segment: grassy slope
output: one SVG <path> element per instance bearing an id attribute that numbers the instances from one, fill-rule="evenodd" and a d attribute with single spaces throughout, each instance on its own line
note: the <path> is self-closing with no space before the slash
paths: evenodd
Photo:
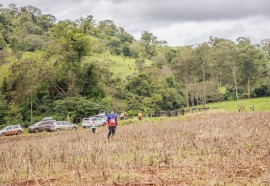
<path id="1" fill-rule="evenodd" d="M 270 97 L 265 97 L 261 98 L 245 99 L 236 101 L 232 100 L 231 101 L 227 101 L 212 103 L 207 104 L 206 107 L 216 108 L 221 109 L 232 111 L 237 111 L 238 104 L 239 106 L 243 106 L 245 107 L 244 111 L 250 111 L 249 107 L 251 103 L 254 107 L 254 110 L 257 111 L 269 111 L 270 109 Z M 203 107 L 201 106 L 196 106 L 199 107 Z"/>
<path id="2" fill-rule="evenodd" d="M 111 71 L 113 71 L 116 76 L 120 77 L 125 78 L 138 70 L 136 70 L 135 59 L 131 58 L 126 58 L 122 56 L 115 56 L 111 55 L 108 53 L 105 54 L 96 54 L 92 56 L 88 57 L 87 57 L 85 61 L 87 62 L 91 61 L 99 63 L 103 65 L 105 65 L 111 69 Z M 151 61 L 150 60 L 146 60 L 146 66 L 150 66 L 151 65 Z"/>

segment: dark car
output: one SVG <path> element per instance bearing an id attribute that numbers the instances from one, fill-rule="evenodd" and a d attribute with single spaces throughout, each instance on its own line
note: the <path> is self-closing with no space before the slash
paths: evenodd
<path id="1" fill-rule="evenodd" d="M 31 132 L 36 132 L 34 133 L 45 131 L 50 131 L 50 130 L 52 123 L 56 120 L 44 120 L 40 121 L 36 123 L 35 124 L 28 127 L 30 133 Z"/>

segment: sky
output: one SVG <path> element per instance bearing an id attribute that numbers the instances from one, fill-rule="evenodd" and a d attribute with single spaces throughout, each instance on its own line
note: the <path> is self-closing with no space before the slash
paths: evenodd
<path id="1" fill-rule="evenodd" d="M 247 37 L 255 44 L 264 39 L 270 39 L 270 0 L 1 0 L 0 3 L 6 7 L 12 2 L 18 7 L 30 5 L 34 6 L 40 9 L 43 14 L 51 14 L 55 16 L 58 21 L 67 19 L 74 20 L 91 15 L 93 16 L 97 23 L 101 20 L 111 19 L 118 27 L 122 27 L 129 33 L 133 35 L 135 39 L 139 39 L 143 31 L 148 31 L 159 38 L 157 39 L 167 41 L 169 46 L 195 45 L 200 43 L 209 41 L 209 36 L 230 39 L 234 41 L 239 37 Z"/>

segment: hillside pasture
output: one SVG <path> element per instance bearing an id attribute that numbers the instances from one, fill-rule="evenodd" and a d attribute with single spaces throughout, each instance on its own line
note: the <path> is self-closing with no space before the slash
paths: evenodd
<path id="1" fill-rule="evenodd" d="M 127 58 L 123 56 L 115 56 L 108 53 L 104 53 L 106 54 L 96 54 L 90 57 L 85 57 L 85 61 L 83 62 L 95 62 L 101 65 L 105 66 L 109 68 L 111 72 L 113 72 L 116 77 L 120 77 L 125 79 L 127 76 L 131 75 L 136 72 L 137 72 L 135 61 L 136 59 L 131 58 Z M 151 61 L 147 59 L 145 59 L 145 66 L 147 67 L 152 65 Z"/>
<path id="2" fill-rule="evenodd" d="M 159 121 L 143 121 L 139 124 L 121 125 L 117 128 L 116 135 L 111 140 L 106 139 L 107 127 L 99 127 L 95 135 L 88 129 L 73 131 L 64 131 L 51 133 L 25 134 L 18 136 L 0 138 L 0 185 L 120 185 L 251 185 L 270 185 L 270 113 L 266 112 L 261 113 L 255 112 L 243 113 L 207 112 L 203 114 L 195 114 L 188 117 L 169 118 Z"/>
<path id="3" fill-rule="evenodd" d="M 234 111 L 232 112 L 238 111 L 238 106 L 244 106 L 244 112 L 253 111 L 251 110 L 250 109 L 250 105 L 251 103 L 254 107 L 254 111 L 270 111 L 270 97 L 262 97 L 260 98 L 244 99 L 240 99 L 237 101 L 234 100 L 217 102 L 213 103 L 207 103 L 206 106 L 207 107 L 224 110 L 225 111 Z M 201 108 L 202 107 L 200 104 L 199 106 L 195 106 L 194 108 L 199 107 Z"/>

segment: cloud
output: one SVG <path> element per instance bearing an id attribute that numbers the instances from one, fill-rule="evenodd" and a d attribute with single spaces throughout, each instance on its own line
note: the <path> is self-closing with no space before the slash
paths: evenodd
<path id="1" fill-rule="evenodd" d="M 190 21 L 222 20 L 235 19 L 253 16 L 256 15 L 262 15 L 269 16 L 270 12 L 268 7 L 270 7 L 270 1 L 266 0 L 259 0 L 255 1 L 247 0 L 237 0 L 239 1 L 231 0 L 165 0 L 167 1 L 159 0 L 129 0 L 125 1 L 121 1 L 122 3 L 115 6 L 113 14 L 118 17 L 125 15 L 124 18 L 130 18 L 134 17 L 138 18 L 142 20 L 153 21 L 162 21 L 166 22 L 179 21 L 181 22 Z"/>
<path id="2" fill-rule="evenodd" d="M 117 26 L 125 28 L 130 33 L 139 38 L 142 31 L 147 30 L 155 35 L 160 39 L 165 40 L 171 45 L 175 45 L 192 44 L 209 40 L 209 36 L 220 37 L 231 39 L 235 39 L 241 36 L 246 37 L 250 37 L 252 41 L 257 42 L 261 39 L 270 38 L 270 12 L 269 10 L 270 4 L 269 0 L 203 0 L 59 0 L 55 1 L 51 0 L 29 0 L 25 1 L 19 0 L 13 0 L 12 2 L 18 6 L 32 5 L 41 9 L 43 13 L 49 13 L 56 16 L 58 20 L 70 19 L 75 20 L 92 14 L 97 21 L 101 20 L 110 19 L 114 21 Z M 12 1 L 8 0 L 2 0 L 2 4 L 7 6 Z"/>

